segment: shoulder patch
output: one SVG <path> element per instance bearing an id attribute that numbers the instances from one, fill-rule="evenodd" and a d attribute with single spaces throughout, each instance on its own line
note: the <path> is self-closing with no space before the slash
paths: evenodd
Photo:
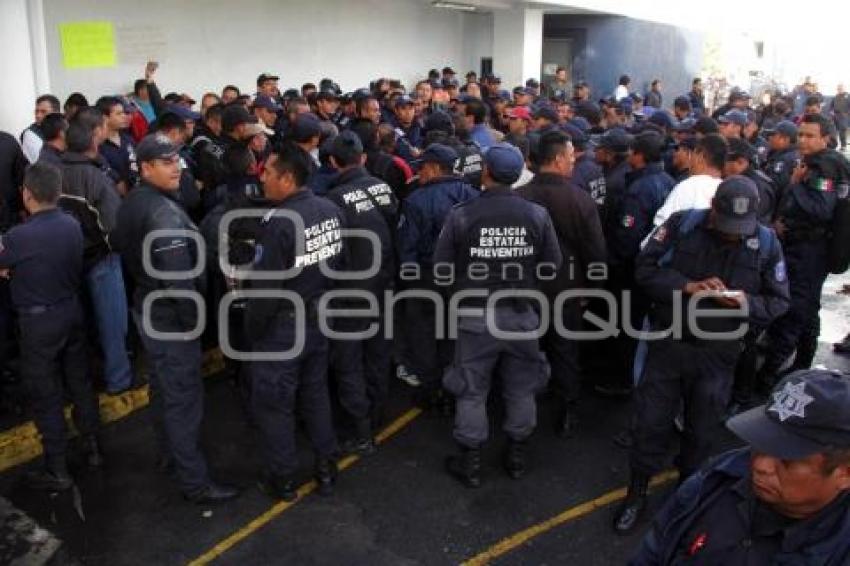
<path id="1" fill-rule="evenodd" d="M 746 247 L 752 250 L 758 250 L 760 247 L 759 241 L 757 237 L 752 237 L 754 238 L 748 238 L 746 241 Z"/>
<path id="2" fill-rule="evenodd" d="M 622 225 L 626 228 L 630 228 L 634 227 L 635 223 L 635 220 L 634 216 L 630 215 L 625 215 L 622 220 Z"/>
<path id="3" fill-rule="evenodd" d="M 774 165 L 773 169 L 774 173 L 782 173 L 784 169 L 784 165 L 785 165 L 783 161 L 779 161 L 774 164 Z"/>
<path id="4" fill-rule="evenodd" d="M 655 241 L 663 243 L 667 238 L 668 232 L 666 226 L 663 225 L 658 227 L 653 236 L 653 238 Z"/>

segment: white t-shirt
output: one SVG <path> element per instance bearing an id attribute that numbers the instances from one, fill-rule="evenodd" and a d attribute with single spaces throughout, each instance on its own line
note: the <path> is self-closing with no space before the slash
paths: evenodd
<path id="1" fill-rule="evenodd" d="M 623 85 L 619 85 L 615 90 L 614 97 L 616 101 L 620 101 L 620 100 L 629 96 L 629 92 L 627 87 Z"/>
<path id="2" fill-rule="evenodd" d="M 652 231 L 642 243 L 642 249 L 656 229 L 670 218 L 675 213 L 691 209 L 706 209 L 711 207 L 711 202 L 722 179 L 705 175 L 693 175 L 678 183 L 672 190 L 662 206 L 655 215 L 653 223 L 654 227 Z"/>
<path id="3" fill-rule="evenodd" d="M 24 154 L 27 159 L 31 164 L 37 161 L 43 144 L 43 140 L 31 130 L 27 129 L 23 133 L 21 146 Z"/>

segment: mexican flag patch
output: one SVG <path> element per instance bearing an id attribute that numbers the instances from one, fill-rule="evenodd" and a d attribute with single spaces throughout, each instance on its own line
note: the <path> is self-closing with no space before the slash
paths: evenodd
<path id="1" fill-rule="evenodd" d="M 834 184 L 831 179 L 821 178 L 817 178 L 814 183 L 814 187 L 818 190 L 825 192 L 830 192 L 834 191 Z"/>
<path id="2" fill-rule="evenodd" d="M 632 228 L 635 224 L 635 220 L 634 216 L 628 215 L 627 215 L 623 217 L 622 223 L 624 227 L 628 228 Z"/>

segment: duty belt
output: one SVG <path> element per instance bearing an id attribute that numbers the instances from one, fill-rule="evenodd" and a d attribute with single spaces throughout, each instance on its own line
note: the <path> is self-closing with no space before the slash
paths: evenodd
<path id="1" fill-rule="evenodd" d="M 75 299 L 75 297 L 71 296 L 59 300 L 49 305 L 37 305 L 33 306 L 17 307 L 16 310 L 20 315 L 37 315 L 46 313 L 67 305 Z"/>

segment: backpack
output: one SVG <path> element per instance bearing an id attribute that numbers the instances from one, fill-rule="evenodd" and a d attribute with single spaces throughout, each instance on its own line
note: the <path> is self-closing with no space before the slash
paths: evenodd
<path id="1" fill-rule="evenodd" d="M 773 230 L 759 223 L 758 228 L 759 254 L 759 271 L 763 270 L 773 252 L 774 238 Z M 708 215 L 710 209 L 691 209 L 685 212 L 685 216 L 679 226 L 677 240 L 690 233 L 697 226 L 703 222 Z M 658 260 L 657 265 L 660 267 L 664 267 L 670 264 L 675 250 L 675 244 Z M 768 253 L 761 253 L 764 251 Z"/>
<path id="2" fill-rule="evenodd" d="M 834 209 L 832 227 L 832 236 L 830 241 L 828 257 L 828 269 L 831 274 L 843 274 L 850 266 L 850 199 L 848 193 L 850 189 L 847 182 L 843 181 L 837 186 L 837 194 L 838 198 Z"/>

